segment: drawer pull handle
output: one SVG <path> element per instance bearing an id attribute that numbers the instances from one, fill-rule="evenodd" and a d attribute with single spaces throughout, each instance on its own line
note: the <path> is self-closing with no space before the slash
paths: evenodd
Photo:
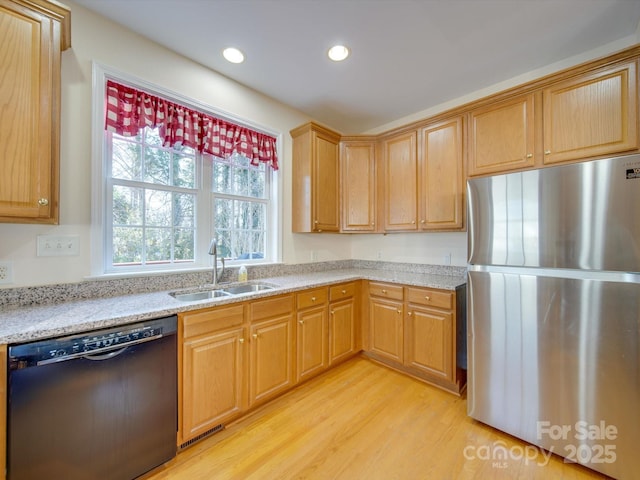
<path id="1" fill-rule="evenodd" d="M 534 155 L 530 153 L 526 155 L 526 158 L 532 158 L 533 156 Z"/>
<path id="2" fill-rule="evenodd" d="M 47 206 L 49 203 L 48 199 L 44 198 L 42 198 L 38 200 L 38 205 L 41 206 Z"/>

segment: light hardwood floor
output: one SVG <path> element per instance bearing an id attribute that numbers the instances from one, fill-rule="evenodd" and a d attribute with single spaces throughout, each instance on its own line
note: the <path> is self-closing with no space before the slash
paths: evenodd
<path id="1" fill-rule="evenodd" d="M 145 476 L 144 480 L 311 479 L 387 480 L 510 479 L 568 479 L 607 478 L 578 465 L 565 463 L 555 455 L 545 465 L 545 456 L 532 446 L 471 419 L 466 414 L 466 400 L 402 375 L 362 357 L 357 357 L 302 385 L 220 432 L 180 453 L 175 459 Z M 527 451 L 537 453 L 534 459 L 483 460 L 474 457 L 482 446 L 488 451 L 501 445 L 516 453 Z"/>

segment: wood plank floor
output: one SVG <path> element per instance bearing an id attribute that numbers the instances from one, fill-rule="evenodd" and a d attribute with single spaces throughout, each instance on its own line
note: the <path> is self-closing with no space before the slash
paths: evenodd
<path id="1" fill-rule="evenodd" d="M 389 480 L 450 479 L 597 479 L 608 478 L 578 465 L 564 463 L 561 457 L 553 456 L 547 461 L 544 455 L 532 446 L 471 419 L 466 414 L 466 400 L 402 375 L 362 357 L 358 357 L 304 384 L 220 432 L 180 453 L 175 459 L 142 478 L 146 480 L 309 479 Z M 481 460 L 478 447 L 489 449 L 501 445 L 516 452 L 528 451 L 537 454 L 534 459 Z"/>

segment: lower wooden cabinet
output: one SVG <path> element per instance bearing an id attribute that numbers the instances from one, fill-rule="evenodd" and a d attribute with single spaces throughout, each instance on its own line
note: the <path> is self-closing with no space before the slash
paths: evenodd
<path id="1" fill-rule="evenodd" d="M 464 304 L 465 291 L 463 286 L 457 291 L 451 291 L 405 286 L 375 282 L 369 282 L 369 312 L 368 337 L 365 343 L 365 353 L 372 358 L 411 375 L 420 378 L 457 394 L 461 392 L 466 383 L 466 366 L 457 360 L 458 353 L 466 351 L 466 337 Z"/>
<path id="2" fill-rule="evenodd" d="M 417 305 L 410 304 L 408 308 L 405 327 L 405 337 L 404 364 L 408 367 L 415 368 L 422 371 L 428 375 L 438 376 L 447 381 L 451 381 L 454 367 L 453 357 L 453 316 L 451 312 L 430 309 Z"/>
<path id="3" fill-rule="evenodd" d="M 400 363 L 403 361 L 403 306 L 402 302 L 386 300 L 382 300 L 378 298 L 372 297 L 369 303 L 369 321 L 370 327 L 369 331 L 370 339 L 369 337 L 370 352 L 374 353 L 381 357 Z"/>
<path id="4" fill-rule="evenodd" d="M 297 319 L 296 330 L 297 368 L 296 380 L 299 382 L 311 377 L 325 370 L 328 365 L 328 353 L 327 330 L 328 326 L 327 315 L 327 288 L 326 287 L 297 294 Z"/>
<path id="5" fill-rule="evenodd" d="M 358 283 L 352 282 L 347 284 L 336 285 L 330 288 L 329 323 L 329 364 L 330 366 L 342 361 L 354 355 L 359 352 L 361 348 L 359 323 L 357 320 L 360 316 L 357 299 L 359 299 L 359 292 Z"/>
<path id="6" fill-rule="evenodd" d="M 245 407 L 244 397 L 246 372 L 245 334 L 244 321 L 244 304 L 203 310 L 179 315 L 179 336 L 182 340 L 179 344 L 179 414 L 178 441 L 179 445 L 212 429 L 241 412 Z"/>
<path id="7" fill-rule="evenodd" d="M 294 373 L 294 329 L 293 325 L 294 313 L 293 295 L 288 295 L 253 302 L 249 304 L 250 334 L 249 387 L 249 403 L 250 407 L 275 396 L 293 386 L 295 382 Z"/>

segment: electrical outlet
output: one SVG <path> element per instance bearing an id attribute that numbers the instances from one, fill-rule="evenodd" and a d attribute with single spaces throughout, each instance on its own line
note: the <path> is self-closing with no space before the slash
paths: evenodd
<path id="1" fill-rule="evenodd" d="M 443 265 L 451 265 L 451 253 L 448 253 L 443 256 Z"/>
<path id="2" fill-rule="evenodd" d="M 37 235 L 37 256 L 74 256 L 79 255 L 79 235 Z"/>
<path id="3" fill-rule="evenodd" d="M 310 256 L 312 262 L 316 262 L 318 260 L 318 256 L 317 251 L 313 250 L 312 249 Z"/>
<path id="4" fill-rule="evenodd" d="M 13 277 L 12 262 L 6 261 L 0 263 L 0 284 L 9 284 L 13 283 Z"/>

